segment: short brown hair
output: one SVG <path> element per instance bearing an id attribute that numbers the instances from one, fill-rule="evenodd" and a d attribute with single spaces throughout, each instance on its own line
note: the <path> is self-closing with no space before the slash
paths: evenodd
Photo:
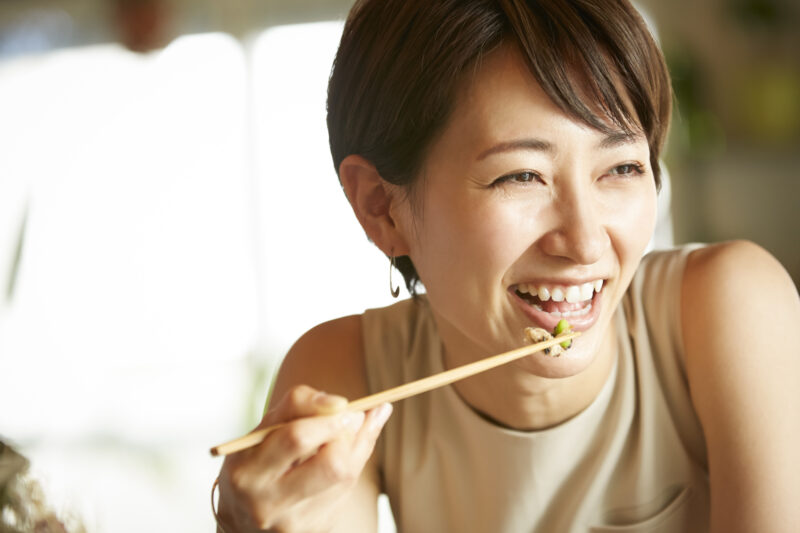
<path id="1" fill-rule="evenodd" d="M 517 46 L 530 71 L 549 97 L 566 113 L 596 129 L 610 133 L 609 122 L 627 132 L 641 128 L 648 142 L 655 181 L 660 186 L 659 158 L 669 124 L 672 96 L 669 77 L 662 54 L 638 12 L 625 0 L 359 0 L 353 8 L 346 23 L 329 82 L 327 123 L 334 166 L 337 170 L 345 157 L 357 153 L 371 162 L 385 181 L 398 185 L 412 186 L 418 175 L 433 139 L 444 127 L 453 108 L 460 82 L 474 63 L 504 42 Z M 395 260 L 412 295 L 419 278 L 411 260 L 406 255 Z M 599 102 L 602 114 L 595 113 Z"/>

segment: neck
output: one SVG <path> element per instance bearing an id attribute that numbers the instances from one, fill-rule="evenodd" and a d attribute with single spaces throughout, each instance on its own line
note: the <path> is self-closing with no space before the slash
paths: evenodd
<path id="1" fill-rule="evenodd" d="M 555 379 L 533 375 L 512 364 L 499 367 L 456 383 L 454 388 L 464 402 L 481 415 L 502 426 L 520 430 L 540 430 L 557 425 L 573 417 L 590 405 L 599 394 L 613 367 L 617 354 L 615 324 L 613 319 L 606 330 L 596 356 L 587 368 L 574 376 Z M 443 362 L 446 368 L 452 368 L 465 362 L 455 360 L 445 346 L 443 353 Z"/>

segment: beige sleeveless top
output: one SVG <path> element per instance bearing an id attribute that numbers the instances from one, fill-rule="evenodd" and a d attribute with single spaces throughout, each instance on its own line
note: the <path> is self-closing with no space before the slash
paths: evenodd
<path id="1" fill-rule="evenodd" d="M 496 426 L 471 410 L 449 386 L 399 402 L 376 447 L 385 491 L 390 500 L 398 531 L 405 533 L 430 532 L 548 532 L 699 532 L 708 530 L 709 493 L 705 445 L 701 427 L 691 404 L 682 355 L 679 305 L 681 280 L 686 258 L 694 246 L 650 254 L 644 259 L 617 313 L 619 359 L 596 400 L 574 418 L 548 430 L 524 432 Z M 426 298 L 421 297 L 381 309 L 369 310 L 363 316 L 366 364 L 370 390 L 374 392 L 444 370 L 440 342 Z"/>

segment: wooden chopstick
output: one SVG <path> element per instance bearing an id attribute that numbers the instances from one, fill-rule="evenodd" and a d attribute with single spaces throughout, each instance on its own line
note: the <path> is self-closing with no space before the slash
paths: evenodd
<path id="1" fill-rule="evenodd" d="M 580 332 L 569 332 L 539 343 L 528 345 L 495 355 L 389 389 L 349 402 L 342 411 L 365 411 L 376 407 L 384 403 L 392 403 L 454 382 L 469 377 L 531 354 L 580 335 Z M 258 429 L 238 438 L 211 448 L 210 452 L 212 456 L 228 455 L 251 447 L 260 443 L 273 431 L 288 424 L 280 423 L 264 428 Z"/>

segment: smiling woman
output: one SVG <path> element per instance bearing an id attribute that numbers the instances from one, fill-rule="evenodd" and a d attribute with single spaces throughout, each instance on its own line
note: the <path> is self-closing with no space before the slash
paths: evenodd
<path id="1" fill-rule="evenodd" d="M 321 324 L 301 337 L 285 358 L 263 426 L 283 423 L 259 445 L 227 457 L 220 476 L 220 528 L 226 531 L 374 531 L 376 495 L 387 493 L 400 531 L 634 531 L 794 531 L 800 518 L 791 496 L 800 490 L 800 473 L 785 468 L 800 442 L 800 421 L 778 416 L 800 378 L 800 335 L 792 325 L 800 319 L 800 303 L 786 272 L 765 252 L 753 244 L 693 245 L 643 256 L 654 227 L 659 174 L 658 161 L 670 114 L 669 79 L 661 54 L 638 14 L 625 0 L 583 1 L 463 0 L 407 1 L 367 0 L 357 3 L 348 19 L 329 83 L 328 124 L 333 162 L 356 217 L 371 241 L 401 269 L 410 292 L 421 282 L 426 295 Z M 357 398 L 524 344 L 527 327 L 552 331 L 565 316 L 581 336 L 559 358 L 538 353 L 404 402 L 360 413 L 346 412 L 344 397 Z M 788 332 L 781 341 L 748 342 L 744 331 L 775 329 Z M 752 287 L 746 310 L 731 296 L 730 287 Z M 775 443 L 769 453 L 748 444 L 757 438 Z M 758 413 L 747 399 L 759 397 Z"/>
<path id="2" fill-rule="evenodd" d="M 385 246 L 408 253 L 427 290 L 445 344 L 456 343 L 445 355 L 453 366 L 488 353 L 508 350 L 518 343 L 521 330 L 532 322 L 551 331 L 566 312 L 586 312 L 571 319 L 576 329 L 588 334 L 569 356 L 558 360 L 535 358 L 529 361 L 549 377 L 573 375 L 589 365 L 603 337 L 609 334 L 608 323 L 635 270 L 654 227 L 656 187 L 649 165 L 649 151 L 645 135 L 626 137 L 631 141 L 606 148 L 608 135 L 572 118 L 556 106 L 526 69 L 516 47 L 502 46 L 485 56 L 469 87 L 458 96 L 447 126 L 431 144 L 421 171 L 426 180 L 415 209 L 407 202 L 399 204 L 392 220 L 403 233 L 403 241 Z M 586 305 L 564 301 L 569 288 L 603 280 L 605 287 Z M 515 295 L 519 284 L 540 286 L 548 301 L 532 302 Z M 346 191 L 361 185 L 348 171 L 355 164 L 365 165 L 364 159 L 344 159 L 342 177 Z M 646 175 L 631 170 L 634 166 L 646 170 Z M 380 234 L 372 238 L 380 246 Z"/>

